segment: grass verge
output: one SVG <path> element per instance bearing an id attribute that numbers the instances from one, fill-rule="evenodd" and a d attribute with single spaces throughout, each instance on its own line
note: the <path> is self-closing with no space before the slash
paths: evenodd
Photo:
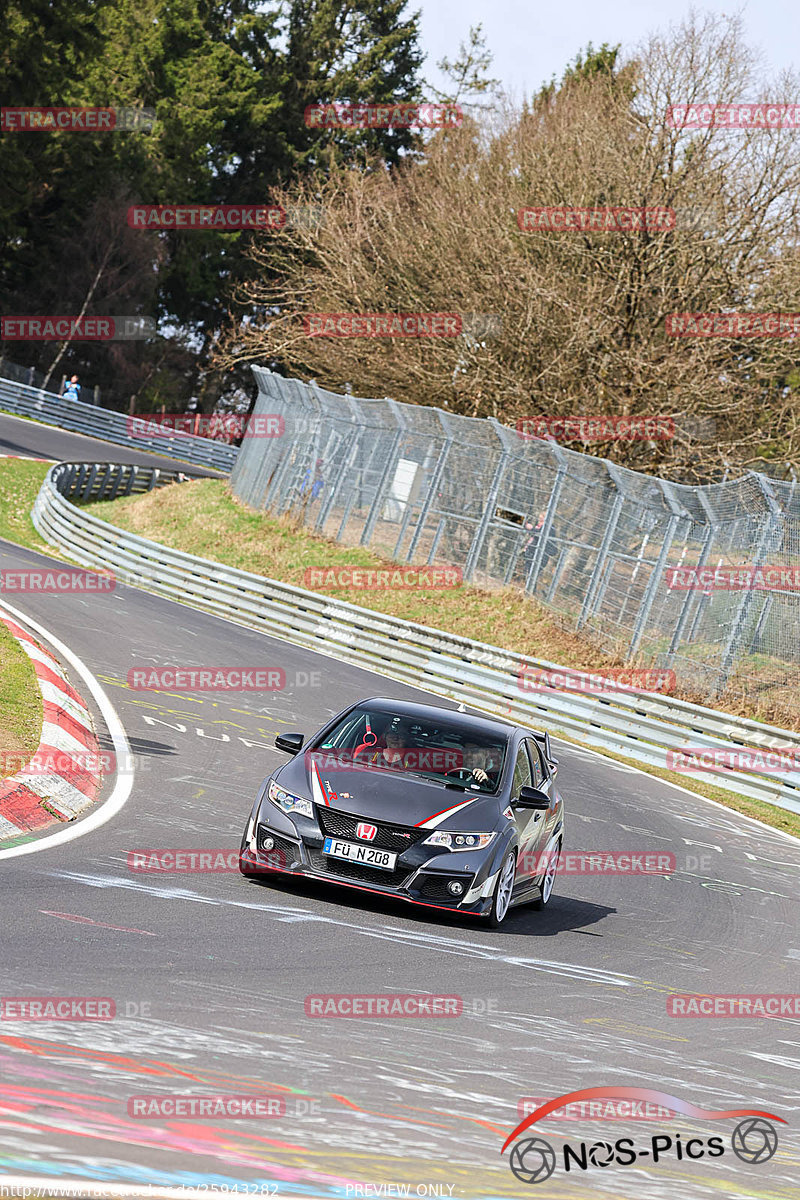
<path id="1" fill-rule="evenodd" d="M 90 506 L 92 514 L 127 530 L 177 549 L 302 587 L 308 567 L 398 569 L 396 565 L 365 548 L 344 546 L 315 535 L 290 521 L 275 519 L 246 508 L 233 498 L 226 482 L 206 479 Z M 560 627 L 551 613 L 513 588 L 486 590 L 469 586 L 423 591 L 416 589 L 366 590 L 354 587 L 330 589 L 316 586 L 310 589 L 368 608 L 571 667 L 590 669 L 621 664 L 587 645 L 586 640 Z"/>
<path id="2" fill-rule="evenodd" d="M 23 459 L 0 458 L 0 537 L 20 545 L 52 555 L 54 551 L 41 539 L 32 522 L 30 513 L 45 476 L 51 464 Z"/>
<path id="3" fill-rule="evenodd" d="M 42 727 L 43 713 L 41 695 L 30 659 L 5 625 L 0 622 L 0 779 L 16 774 L 22 764 L 34 754 L 39 744 Z"/>
<path id="4" fill-rule="evenodd" d="M 226 483 L 215 480 L 201 480 L 92 506 L 93 514 L 129 531 L 177 549 L 284 582 L 304 586 L 304 572 L 310 567 L 348 567 L 390 569 L 396 566 L 362 547 L 346 547 L 315 535 L 291 521 L 276 519 L 246 508 L 232 497 Z M 547 610 L 515 589 L 486 590 L 466 585 L 461 588 L 430 591 L 388 589 L 366 593 L 360 588 L 327 589 L 327 594 L 398 617 L 447 630 L 523 654 L 586 670 L 626 665 L 595 649 L 587 640 L 562 628 Z M 680 786 L 780 830 L 800 837 L 800 816 L 664 769 L 640 764 L 624 756 L 604 751 L 603 755 Z M 581 744 L 579 739 L 559 734 L 566 740 Z M 324 587 L 310 589 L 326 593 Z"/>

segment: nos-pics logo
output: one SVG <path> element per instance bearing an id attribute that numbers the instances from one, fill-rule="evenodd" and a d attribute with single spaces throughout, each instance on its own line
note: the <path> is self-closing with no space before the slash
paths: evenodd
<path id="1" fill-rule="evenodd" d="M 718 1158 L 726 1153 L 723 1136 L 684 1138 L 676 1134 L 655 1134 L 638 1146 L 633 1138 L 625 1137 L 613 1141 L 598 1140 L 592 1143 L 564 1144 L 559 1155 L 548 1141 L 534 1134 L 515 1143 L 508 1161 L 512 1172 L 522 1182 L 532 1185 L 545 1181 L 554 1173 L 561 1157 L 565 1172 L 585 1171 L 593 1167 L 648 1165 L 669 1157 L 696 1161 L 705 1158 Z M 696 1119 L 715 1120 L 742 1118 L 733 1130 L 729 1148 L 737 1158 L 748 1164 L 762 1164 L 772 1158 L 778 1147 L 777 1131 L 771 1121 L 787 1124 L 784 1119 L 769 1112 L 748 1109 L 715 1111 L 699 1108 L 674 1096 L 647 1088 L 610 1086 L 584 1089 L 560 1096 L 542 1105 L 520 1122 L 504 1143 L 501 1153 L 518 1137 L 555 1110 L 569 1104 L 595 1099 L 616 1099 L 645 1101 Z"/>

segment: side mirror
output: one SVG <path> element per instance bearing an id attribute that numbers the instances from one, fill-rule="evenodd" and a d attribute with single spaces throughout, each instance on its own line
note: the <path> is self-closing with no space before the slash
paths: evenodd
<path id="1" fill-rule="evenodd" d="M 300 733 L 278 734 L 275 739 L 275 744 L 277 748 L 290 754 L 295 755 L 301 751 L 304 741 L 304 735 Z"/>
<path id="2" fill-rule="evenodd" d="M 552 804 L 546 794 L 539 789 L 531 786 L 521 786 L 518 798 L 512 802 L 516 807 L 533 810 L 542 811 L 549 809 Z"/>
<path id="3" fill-rule="evenodd" d="M 547 762 L 551 777 L 555 778 L 558 772 L 559 760 L 552 759 Z"/>

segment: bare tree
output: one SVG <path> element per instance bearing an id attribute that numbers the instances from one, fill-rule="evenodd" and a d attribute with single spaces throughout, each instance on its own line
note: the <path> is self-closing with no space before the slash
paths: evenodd
<path id="1" fill-rule="evenodd" d="M 666 108 L 695 100 L 794 102 L 798 81 L 788 76 L 765 83 L 734 18 L 697 17 L 618 63 L 612 51 L 568 72 L 559 88 L 547 88 L 520 110 L 508 110 L 490 136 L 471 118 L 430 138 L 424 160 L 395 173 L 336 170 L 283 196 L 284 204 L 322 202 L 325 216 L 318 230 L 300 227 L 253 241 L 260 279 L 247 291 L 252 317 L 228 333 L 221 350 L 221 362 L 278 361 L 293 373 L 363 393 L 440 406 L 472 416 L 494 416 L 508 423 L 533 415 L 673 415 L 677 434 L 669 441 L 611 442 L 590 449 L 631 466 L 690 480 L 714 478 L 724 457 L 735 465 L 753 458 L 755 436 L 765 454 L 796 460 L 800 452 L 795 340 L 667 336 L 666 320 L 673 313 L 734 311 L 785 312 L 799 309 L 800 132 L 671 128 Z M 444 339 L 307 337 L 304 313 L 435 312 L 498 315 L 499 333 Z M 516 214 L 525 207 L 665 207 L 675 212 L 676 228 L 625 232 L 520 230 Z"/>

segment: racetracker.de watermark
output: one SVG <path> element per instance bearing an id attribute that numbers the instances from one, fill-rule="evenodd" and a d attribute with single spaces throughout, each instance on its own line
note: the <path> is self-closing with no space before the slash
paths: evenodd
<path id="1" fill-rule="evenodd" d="M 280 206 L 243 204 L 231 205 L 175 204 L 171 205 L 135 205 L 128 208 L 126 221 L 131 228 L 139 229 L 235 230 L 250 229 L 281 230 L 287 225 L 287 211 Z"/>
<path id="2" fill-rule="evenodd" d="M 40 996 L 27 996 L 23 997 L 0 997 L 0 1020 L 15 1021 L 57 1021 L 74 1022 L 107 1021 L 116 1018 L 116 1005 L 114 1000 L 108 997 Z"/>
<path id="3" fill-rule="evenodd" d="M 218 873 L 239 872 L 239 852 L 228 847 L 220 849 L 154 848 L 130 850 L 127 854 L 127 866 L 130 871 L 141 873 L 178 873 L 182 874 L 201 873 Z"/>
<path id="4" fill-rule="evenodd" d="M 248 1095 L 228 1094 L 205 1096 L 175 1095 L 146 1095 L 129 1098 L 127 1102 L 127 1115 L 136 1119 L 178 1119 L 185 1118 L 194 1120 L 233 1119 L 275 1119 L 287 1116 L 287 1102 L 285 1097 L 274 1095 Z M 317 1106 L 319 1112 L 319 1101 L 314 1101 Z M 301 1115 L 295 1111 L 290 1115 Z"/>
<path id="5" fill-rule="evenodd" d="M 750 130 L 783 129 L 800 130 L 800 105 L 763 102 L 752 103 L 730 104 L 714 103 L 670 105 L 666 111 L 666 124 L 668 128 L 680 129 L 722 128 Z"/>
<path id="6" fill-rule="evenodd" d="M 463 331 L 463 319 L 459 313 L 429 312 L 407 313 L 309 313 L 303 315 L 304 334 L 309 337 L 373 338 L 388 337 L 415 338 L 447 338 L 460 336 Z"/>
<path id="7" fill-rule="evenodd" d="M 366 590 L 423 590 L 459 587 L 463 582 L 462 570 L 458 567 L 407 567 L 386 569 L 309 567 L 305 570 L 303 580 L 305 587 L 314 590 L 319 588 L 334 589 L 352 588 Z"/>
<path id="8" fill-rule="evenodd" d="M 32 756 L 9 752 L 0 753 L 0 779 L 23 773 L 30 776 L 39 776 L 83 774 L 97 776 L 114 772 L 117 766 L 117 759 L 114 752 L 82 750 L 61 750 L 44 748 L 39 750 Z"/>
<path id="9" fill-rule="evenodd" d="M 308 105 L 303 113 L 307 128 L 347 130 L 388 128 L 427 128 L 460 127 L 463 121 L 463 110 L 456 103 L 420 103 L 335 102 Z"/>
<path id="10" fill-rule="evenodd" d="M 109 593 L 114 591 L 116 584 L 115 576 L 110 573 L 98 573 L 79 570 L 49 570 L 45 571 L 11 570 L 0 570 L 0 593 L 64 593 L 68 594 Z"/>
<path id="11" fill-rule="evenodd" d="M 286 674 L 283 668 L 203 667 L 170 667 L 160 668 L 130 668 L 127 675 L 128 688 L 135 690 L 224 691 L 278 691 L 286 688 Z"/>
<path id="12" fill-rule="evenodd" d="M 636 416 L 570 416 L 538 415 L 519 418 L 516 423 L 517 434 L 525 440 L 536 438 L 567 442 L 599 443 L 611 441 L 666 441 L 675 438 L 676 426 L 674 417 L 666 415 Z"/>
<path id="13" fill-rule="evenodd" d="M 653 851 L 632 851 L 590 850 L 561 853 L 557 850 L 545 850 L 540 852 L 524 853 L 518 857 L 518 868 L 529 874 L 536 875 L 543 874 L 553 863 L 557 861 L 557 874 L 562 875 L 611 875 L 616 876 L 669 875 L 674 874 L 677 868 L 676 856 L 673 852 Z"/>
<path id="14" fill-rule="evenodd" d="M 154 108 L 110 107 L 85 107 L 0 107 L 0 132 L 108 132 L 151 131 L 157 116 Z"/>
<path id="15" fill-rule="evenodd" d="M 525 207 L 517 211 L 517 222 L 520 230 L 533 232 L 548 231 L 601 232 L 668 232 L 676 227 L 676 214 L 672 208 L 656 207 L 601 207 L 591 208 L 579 207 Z"/>
<path id="16" fill-rule="evenodd" d="M 312 1018 L 450 1018 L 462 1016 L 464 1009 L 464 1002 L 462 996 L 448 995 L 397 994 L 315 994 L 305 996 L 304 1007 L 306 1016 Z"/>
<path id="17" fill-rule="evenodd" d="M 10 315 L 0 317 L 0 341 L 122 341 L 143 340 L 155 336 L 156 324 L 153 318 L 134 315 L 122 316 Z"/>
<path id="18" fill-rule="evenodd" d="M 767 338 L 792 339 L 800 337 L 800 313 L 732 312 L 669 313 L 665 318 L 665 331 L 667 336 L 679 338 Z"/>
<path id="19" fill-rule="evenodd" d="M 733 772 L 770 773 L 781 773 L 797 771 L 800 767 L 800 747 L 739 748 L 687 747 L 666 752 L 666 769 L 687 772 L 729 770 Z"/>
<path id="20" fill-rule="evenodd" d="M 669 1017 L 704 1018 L 792 1017 L 800 1019 L 800 994 L 677 994 L 667 997 L 666 1012 Z"/>
<path id="21" fill-rule="evenodd" d="M 503 320 L 501 314 L 495 313 L 462 313 L 461 317 L 462 325 L 462 333 L 466 341 L 474 343 L 479 343 L 486 340 L 498 337 L 502 334 L 503 326 Z"/>
<path id="22" fill-rule="evenodd" d="M 562 668 L 548 670 L 521 664 L 518 673 L 518 688 L 525 692 L 554 690 L 592 694 L 602 694 L 619 691 L 672 692 L 677 684 L 674 670 L 663 668 L 605 668 L 596 672 L 584 672 Z"/>
<path id="23" fill-rule="evenodd" d="M 577 1121 L 591 1120 L 620 1121 L 636 1120 L 649 1121 L 673 1118 L 677 1115 L 673 1110 L 652 1101 L 636 1100 L 605 1099 L 574 1101 L 552 1110 L 547 1114 L 548 1120 Z M 517 1103 L 518 1116 L 522 1119 L 551 1101 L 553 1097 L 520 1097 Z"/>
<path id="24" fill-rule="evenodd" d="M 786 566 L 778 564 L 766 564 L 762 565 L 746 564 L 731 566 L 704 567 L 695 564 L 666 567 L 663 578 L 668 589 L 680 591 L 800 591 L 800 566 Z"/>
<path id="25" fill-rule="evenodd" d="M 316 769 L 325 774 L 338 771 L 370 770 L 372 760 L 376 760 L 383 766 L 391 765 L 402 771 L 426 771 L 442 773 L 465 769 L 465 752 L 457 748 L 401 746 L 392 748 L 392 759 L 391 764 L 386 757 L 387 751 L 372 745 L 367 745 L 361 751 L 328 749 L 303 751 L 307 770 Z M 371 830 L 376 827 L 367 825 Z"/>
<path id="26" fill-rule="evenodd" d="M 276 414 L 253 414 L 249 416 L 237 414 L 191 414 L 153 414 L 142 417 L 128 416 L 126 423 L 127 436 L 143 438 L 170 437 L 188 435 L 215 438 L 226 436 L 233 438 L 282 437 L 285 431 L 285 422 L 283 416 Z"/>

